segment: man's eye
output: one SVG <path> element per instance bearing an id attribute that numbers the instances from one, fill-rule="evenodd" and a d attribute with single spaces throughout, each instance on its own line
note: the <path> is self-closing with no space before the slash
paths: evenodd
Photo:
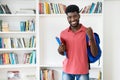
<path id="1" fill-rule="evenodd" d="M 76 15 L 72 16 L 76 18 L 78 16 Z"/>
<path id="2" fill-rule="evenodd" d="M 67 18 L 72 18 L 70 16 Z"/>

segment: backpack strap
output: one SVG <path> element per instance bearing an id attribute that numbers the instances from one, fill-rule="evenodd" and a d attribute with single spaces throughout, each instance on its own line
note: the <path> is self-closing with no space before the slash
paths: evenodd
<path id="1" fill-rule="evenodd" d="M 86 33 L 86 41 L 87 47 L 88 49 L 89 39 Z M 91 69 L 90 65 L 90 61 L 88 56 L 88 61 L 89 71 Z"/>

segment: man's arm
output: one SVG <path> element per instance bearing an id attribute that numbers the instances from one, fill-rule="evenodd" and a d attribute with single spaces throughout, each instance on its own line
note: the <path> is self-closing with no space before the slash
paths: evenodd
<path id="1" fill-rule="evenodd" d="M 96 44 L 93 32 L 91 27 L 89 27 L 89 29 L 88 27 L 86 32 L 89 38 L 90 45 L 90 49 L 93 56 L 96 57 L 98 53 L 98 49 Z"/>

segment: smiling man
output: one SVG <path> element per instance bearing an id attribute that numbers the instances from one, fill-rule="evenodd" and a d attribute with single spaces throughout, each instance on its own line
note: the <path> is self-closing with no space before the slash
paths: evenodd
<path id="1" fill-rule="evenodd" d="M 76 80 L 89 80 L 89 65 L 87 51 L 87 45 L 90 46 L 91 52 L 93 56 L 96 56 L 97 54 L 97 49 L 98 51 L 93 34 L 92 28 L 90 27 L 86 28 L 83 24 L 79 23 L 80 17 L 79 11 L 79 7 L 76 5 L 70 5 L 66 8 L 65 12 L 67 16 L 67 19 L 70 25 L 70 26 L 61 32 L 60 37 L 62 43 L 58 48 L 59 55 L 60 54 L 65 56 L 64 51 L 66 51 L 66 58 L 63 62 L 63 70 L 62 79 L 65 80 L 75 80 L 75 76 L 76 78 Z M 86 33 L 88 36 L 89 40 L 89 44 L 87 44 L 86 39 Z"/>

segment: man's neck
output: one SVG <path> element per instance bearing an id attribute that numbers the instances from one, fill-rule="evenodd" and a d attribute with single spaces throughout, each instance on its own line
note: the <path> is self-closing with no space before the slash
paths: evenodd
<path id="1" fill-rule="evenodd" d="M 81 24 L 79 24 L 79 25 L 75 27 L 71 27 L 71 29 L 74 33 L 75 32 L 81 28 Z"/>

